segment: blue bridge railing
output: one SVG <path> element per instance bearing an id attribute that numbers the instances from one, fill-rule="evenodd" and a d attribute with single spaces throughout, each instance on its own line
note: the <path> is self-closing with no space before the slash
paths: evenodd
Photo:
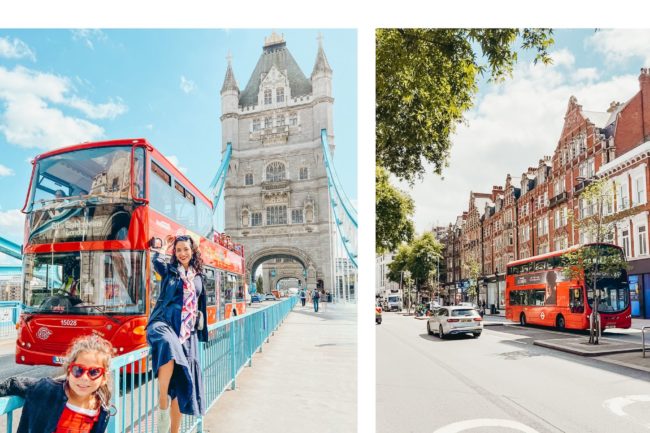
<path id="1" fill-rule="evenodd" d="M 261 351 L 263 345 L 280 325 L 296 304 L 298 298 L 292 297 L 258 310 L 234 317 L 210 326 L 208 343 L 200 343 L 199 352 L 208 411 L 227 389 L 235 389 L 237 377 L 244 367 L 251 366 L 254 353 Z M 115 407 L 107 431 L 111 433 L 125 432 L 142 433 L 155 432 L 156 409 L 158 405 L 158 385 L 150 370 L 149 348 L 145 348 L 114 358 L 111 363 L 111 371 L 113 382 L 113 392 L 112 403 Z M 0 416 L 7 414 L 7 431 L 11 432 L 13 421 L 13 411 L 22 407 L 23 399 L 16 397 L 0 398 Z M 181 432 L 203 432 L 202 417 L 183 416 Z M 141 371 L 145 373 L 131 373 Z"/>

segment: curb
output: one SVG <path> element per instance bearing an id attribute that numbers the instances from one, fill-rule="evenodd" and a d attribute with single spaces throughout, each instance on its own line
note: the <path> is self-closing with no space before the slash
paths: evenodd
<path id="1" fill-rule="evenodd" d="M 586 357 L 595 357 L 605 355 L 639 352 L 641 351 L 641 347 L 631 348 L 607 349 L 596 351 L 586 351 L 564 345 L 554 343 L 543 340 L 535 340 L 532 344 L 539 346 Z M 577 340 L 575 339 L 566 339 L 569 340 Z"/>

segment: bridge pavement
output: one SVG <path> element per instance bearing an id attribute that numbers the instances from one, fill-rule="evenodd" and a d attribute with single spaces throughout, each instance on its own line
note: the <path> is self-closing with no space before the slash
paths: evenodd
<path id="1" fill-rule="evenodd" d="M 356 431 L 357 361 L 356 326 L 356 305 L 321 303 L 321 312 L 314 313 L 310 303 L 305 307 L 297 305 L 271 339 L 271 344 L 263 345 L 263 352 L 254 355 L 251 368 L 246 368 L 238 378 L 236 390 L 226 391 L 206 415 L 204 419 L 204 431 L 212 433 L 270 432 L 295 433 L 343 433 Z"/>

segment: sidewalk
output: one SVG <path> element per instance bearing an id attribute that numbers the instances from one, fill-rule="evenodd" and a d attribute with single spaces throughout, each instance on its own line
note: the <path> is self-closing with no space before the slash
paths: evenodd
<path id="1" fill-rule="evenodd" d="M 251 368 L 246 367 L 237 380 L 237 390 L 226 391 L 204 418 L 204 431 L 214 433 L 266 432 L 271 433 L 331 433 L 352 432 L 356 430 L 357 396 L 357 382 L 356 305 L 321 303 L 321 311 L 315 314 L 309 303 L 305 308 L 297 305 L 267 344 L 263 345 L 263 352 L 254 355 Z"/>

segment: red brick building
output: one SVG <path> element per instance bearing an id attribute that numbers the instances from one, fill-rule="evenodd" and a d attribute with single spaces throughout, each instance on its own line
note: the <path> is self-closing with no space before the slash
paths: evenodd
<path id="1" fill-rule="evenodd" d="M 639 91 L 624 104 L 612 103 L 607 111 L 597 112 L 584 110 L 575 97 L 570 97 L 564 119 L 564 124 L 553 155 L 540 158 L 536 167 L 529 167 L 518 180 L 507 176 L 504 187 L 493 186 L 491 193 L 470 193 L 469 206 L 464 218 L 449 228 L 461 237 L 460 263 L 447 257 L 447 287 L 462 288 L 466 286 L 468 277 L 465 265 L 472 260 L 481 262 L 480 300 L 503 307 L 504 271 L 507 262 L 565 248 L 576 244 L 590 242 L 589 236 L 572 225 L 572 217 L 578 219 L 591 215 L 594 210 L 593 204 L 587 202 L 579 196 L 589 182 L 597 178 L 612 179 L 615 197 L 609 213 L 619 219 L 611 240 L 623 248 L 630 263 L 630 293 L 634 316 L 650 317 L 650 251 L 648 237 L 650 226 L 650 206 L 648 196 L 650 188 L 650 73 L 644 67 L 639 76 Z M 457 252 L 448 242 L 446 251 Z"/>

